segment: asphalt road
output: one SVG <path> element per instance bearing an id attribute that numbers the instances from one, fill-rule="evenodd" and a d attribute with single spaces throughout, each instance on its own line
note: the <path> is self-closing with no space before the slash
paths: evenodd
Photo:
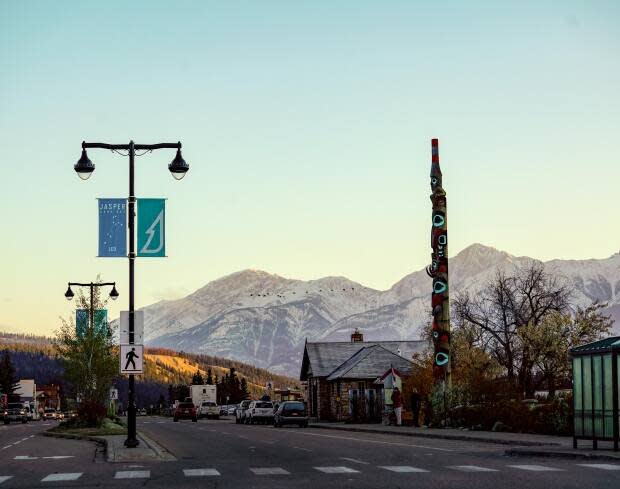
<path id="1" fill-rule="evenodd" d="M 561 459 L 509 457 L 503 455 L 504 447 L 497 445 L 360 433 L 345 433 L 326 430 L 237 425 L 229 420 L 172 423 L 170 418 L 138 417 L 138 429 L 170 451 L 178 460 L 169 462 L 125 464 L 106 463 L 91 442 L 65 440 L 36 436 L 48 423 L 34 423 L 0 428 L 0 488 L 51 487 L 130 487 L 176 488 L 187 487 L 214 488 L 357 488 L 513 488 L 517 489 L 554 488 L 620 488 L 620 464 Z"/>

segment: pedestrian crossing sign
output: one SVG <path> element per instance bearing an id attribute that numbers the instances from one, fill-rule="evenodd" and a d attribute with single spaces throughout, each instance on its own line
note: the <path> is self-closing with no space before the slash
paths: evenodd
<path id="1" fill-rule="evenodd" d="M 120 374 L 143 374 L 143 345 L 133 344 L 120 344 Z"/>

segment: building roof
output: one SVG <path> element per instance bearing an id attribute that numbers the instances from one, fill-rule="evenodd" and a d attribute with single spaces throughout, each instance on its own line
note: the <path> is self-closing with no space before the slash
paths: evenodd
<path id="1" fill-rule="evenodd" d="M 378 345 L 391 352 L 397 354 L 400 350 L 400 356 L 406 359 L 411 358 L 413 353 L 419 352 L 428 346 L 428 342 L 423 340 L 416 341 L 387 341 L 365 342 L 306 342 L 300 375 L 300 380 L 304 381 L 311 377 L 327 377 L 339 367 L 362 349 L 373 346 Z M 388 363 L 381 371 L 377 376 L 381 375 L 389 365 Z"/>
<path id="2" fill-rule="evenodd" d="M 571 350 L 571 354 L 576 355 L 583 355 L 601 353 L 606 352 L 610 352 L 616 350 L 620 350 L 620 336 L 616 336 L 614 337 L 610 337 L 573 348 Z"/>
<path id="3" fill-rule="evenodd" d="M 386 367 L 392 366 L 396 368 L 400 371 L 407 374 L 411 372 L 412 366 L 411 361 L 396 354 L 379 345 L 373 345 L 362 348 L 351 357 L 333 371 L 326 379 L 330 381 L 342 378 L 351 379 L 375 379 L 385 373 Z"/>

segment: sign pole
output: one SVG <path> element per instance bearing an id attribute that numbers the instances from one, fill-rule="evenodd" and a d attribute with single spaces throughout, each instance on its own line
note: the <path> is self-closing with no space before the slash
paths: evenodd
<path id="1" fill-rule="evenodd" d="M 134 165 L 135 151 L 134 142 L 130 140 L 129 147 L 129 192 L 128 205 L 129 251 L 128 257 L 129 261 L 129 344 L 134 345 L 134 286 L 135 244 L 135 210 Z M 135 388 L 135 379 L 134 374 L 129 374 L 128 389 L 128 435 L 124 445 L 131 448 L 138 446 L 139 442 L 136 435 Z"/>

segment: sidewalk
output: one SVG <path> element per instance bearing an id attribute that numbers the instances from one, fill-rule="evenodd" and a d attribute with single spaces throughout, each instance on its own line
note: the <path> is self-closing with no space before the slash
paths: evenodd
<path id="1" fill-rule="evenodd" d="M 594 451 L 588 441 L 579 441 L 579 449 L 572 449 L 572 437 L 564 437 L 532 434 L 482 431 L 468 431 L 456 429 L 424 428 L 419 428 L 403 426 L 388 426 L 380 424 L 354 424 L 318 422 L 308 425 L 313 428 L 368 433 L 453 440 L 488 443 L 514 446 L 505 450 L 505 454 L 509 456 L 540 457 L 549 457 L 598 460 L 611 460 L 620 462 L 620 452 L 613 452 L 611 443 L 599 442 L 599 449 Z"/>

